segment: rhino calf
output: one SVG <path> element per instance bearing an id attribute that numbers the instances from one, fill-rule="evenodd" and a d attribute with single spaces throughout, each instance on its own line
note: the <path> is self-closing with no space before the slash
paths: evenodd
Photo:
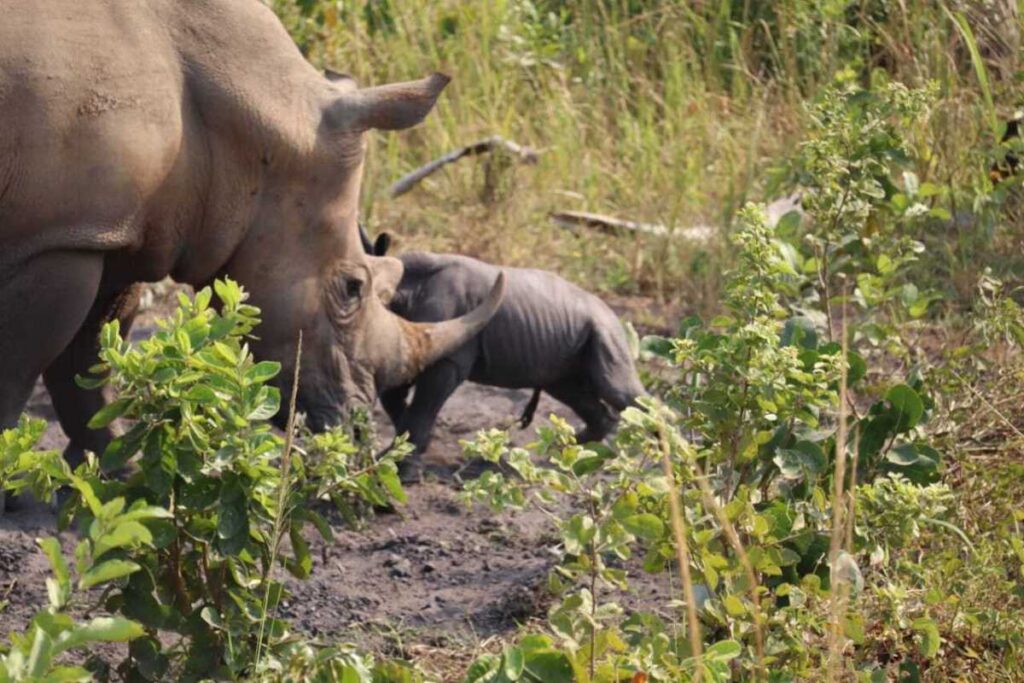
<path id="1" fill-rule="evenodd" d="M 407 462 L 403 473 L 407 479 L 419 475 L 421 453 L 427 448 L 438 413 L 455 389 L 465 380 L 506 388 L 533 388 L 537 390 L 521 422 L 528 425 L 541 390 L 571 408 L 586 424 L 576 435 L 581 442 L 602 440 L 616 425 L 619 413 L 644 392 L 634 365 L 623 328 L 614 312 L 599 298 L 549 272 L 533 269 L 501 268 L 464 256 L 413 252 L 400 256 L 405 270 L 388 308 L 415 323 L 442 320 L 473 309 L 484 298 L 499 272 L 506 275 L 506 294 L 492 319 L 477 336 L 423 371 L 412 383 L 383 391 L 380 399 L 398 433 L 407 432 L 417 451 Z M 410 388 L 416 387 L 411 403 L 406 403 Z"/>

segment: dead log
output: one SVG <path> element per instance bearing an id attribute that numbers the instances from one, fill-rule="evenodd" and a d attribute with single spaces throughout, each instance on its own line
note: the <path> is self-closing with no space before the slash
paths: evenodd
<path id="1" fill-rule="evenodd" d="M 638 222 L 589 212 L 571 211 L 558 211 L 548 214 L 556 224 L 574 231 L 583 227 L 614 235 L 634 234 L 638 233 L 660 237 L 680 238 L 698 242 L 707 242 L 714 236 L 715 230 L 711 226 L 701 225 L 685 228 L 670 228 L 664 225 Z"/>
<path id="2" fill-rule="evenodd" d="M 445 166 L 465 157 L 489 153 L 497 149 L 502 149 L 518 157 L 522 163 L 532 164 L 536 163 L 540 152 L 506 139 L 500 136 L 493 136 L 455 150 L 424 165 L 407 174 L 394 183 L 390 189 L 390 197 L 397 197 L 409 191 L 427 177 Z"/>

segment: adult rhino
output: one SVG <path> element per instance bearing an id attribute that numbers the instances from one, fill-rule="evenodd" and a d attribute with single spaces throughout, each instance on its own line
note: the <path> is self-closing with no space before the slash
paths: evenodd
<path id="1" fill-rule="evenodd" d="M 72 441 L 71 459 L 83 448 L 101 452 L 111 435 L 86 430 L 87 419 L 102 405 L 102 395 L 77 388 L 73 378 L 95 362 L 97 331 L 108 318 L 132 318 L 135 283 L 170 277 L 197 286 L 226 274 L 243 284 L 264 315 L 253 353 L 283 363 L 281 378 L 290 378 L 300 330 L 305 338 L 297 402 L 315 429 L 336 422 L 354 402 L 371 402 L 380 388 L 401 384 L 469 339 L 489 320 L 501 299 L 503 282 L 496 282 L 491 298 L 467 316 L 434 325 L 411 325 L 386 310 L 374 291 L 393 290 L 401 276 L 401 262 L 362 254 L 356 223 L 366 129 L 404 130 L 423 120 L 449 79 L 438 73 L 422 80 L 361 89 L 348 77 L 325 78 L 305 61 L 273 13 L 256 0 L 130 0 L 51 0 L 6 3 L 0 34 L 0 428 L 14 424 L 39 374 L 43 375 L 62 425 Z M 289 397 L 289 381 L 282 379 L 282 395 Z"/>

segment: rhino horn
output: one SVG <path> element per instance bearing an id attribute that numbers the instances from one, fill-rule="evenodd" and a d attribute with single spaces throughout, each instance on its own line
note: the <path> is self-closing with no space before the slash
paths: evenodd
<path id="1" fill-rule="evenodd" d="M 472 311 L 460 317 L 436 323 L 416 323 L 399 319 L 404 340 L 404 356 L 394 374 L 389 377 L 388 386 L 394 386 L 410 382 L 426 368 L 457 350 L 483 330 L 493 317 L 502 302 L 505 290 L 505 274 L 500 272 L 486 299 Z"/>
<path id="2" fill-rule="evenodd" d="M 438 97 L 450 80 L 446 74 L 436 73 L 419 80 L 389 84 L 344 92 L 333 104 L 328 113 L 329 122 L 338 129 L 350 131 L 361 131 L 369 129 L 398 130 L 411 127 L 421 122 L 433 107 Z"/>

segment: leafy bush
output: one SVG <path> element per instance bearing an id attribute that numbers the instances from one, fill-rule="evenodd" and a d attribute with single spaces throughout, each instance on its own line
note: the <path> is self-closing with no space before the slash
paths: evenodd
<path id="1" fill-rule="evenodd" d="M 110 584 L 102 597 L 102 606 L 140 624 L 146 634 L 132 641 L 128 658 L 119 666 L 123 675 L 152 680 L 168 678 L 191 680 L 213 675 L 236 677 L 279 657 L 291 658 L 296 644 L 286 622 L 272 616 L 286 589 L 271 571 L 279 560 L 297 578 L 307 578 L 314 564 L 303 531 L 308 525 L 330 540 L 330 526 L 315 508 L 316 500 L 335 500 L 351 518 L 363 504 L 381 505 L 404 497 L 395 471 L 404 446 L 376 460 L 366 454 L 370 444 L 357 443 L 341 430 L 302 438 L 296 445 L 274 433 L 268 421 L 279 409 L 279 391 L 267 383 L 279 372 L 277 363 L 254 361 L 244 340 L 259 322 L 257 309 L 244 303 L 246 294 L 232 281 L 217 281 L 214 286 L 221 303 L 219 312 L 211 307 L 212 289 L 203 289 L 191 300 L 181 294 L 178 308 L 151 338 L 133 345 L 121 338 L 116 321 L 103 328 L 97 378 L 79 380 L 88 387 L 110 386 L 118 397 L 93 418 L 91 426 L 104 426 L 121 417 L 132 425 L 101 454 L 71 473 L 57 454 L 24 452 L 36 432 L 4 433 L 4 465 L 9 490 L 29 489 L 45 498 L 64 485 L 71 491 L 60 512 L 61 527 L 75 522 L 91 540 L 80 547 L 82 563 L 91 563 L 114 548 L 117 552 L 94 570 Z M 175 646 L 165 649 L 157 637 L 164 632 L 181 637 Z M 291 556 L 278 557 L 287 535 Z M 125 472 L 123 478 L 108 478 L 110 472 Z"/>
<path id="2" fill-rule="evenodd" d="M 152 546 L 152 538 L 145 533 L 144 523 L 168 517 L 167 510 L 138 501 L 126 510 L 125 498 L 115 498 L 98 508 L 87 535 L 74 549 L 74 575 L 56 538 L 37 539 L 41 550 L 48 558 L 53 574 L 46 582 L 49 605 L 35 615 L 24 632 L 10 634 L 10 645 L 0 648 L 0 681 L 52 680 L 57 681 L 80 681 L 92 679 L 89 669 L 60 663 L 64 654 L 75 650 L 91 662 L 89 648 L 100 643 L 133 641 L 145 634 L 141 624 L 123 617 L 95 617 L 84 623 L 77 622 L 70 612 L 85 604 L 82 592 L 99 587 L 110 588 L 112 584 L 140 569 L 139 565 L 124 558 L 129 554 Z M 58 451 L 39 451 L 33 450 L 46 427 L 45 421 L 22 418 L 17 427 L 0 433 L 5 477 L 14 472 L 17 476 L 10 490 L 46 491 L 54 480 L 69 482 L 72 486 L 87 487 L 83 480 L 72 474 Z M 82 469 L 95 466 L 91 462 Z"/>
<path id="3" fill-rule="evenodd" d="M 536 450 L 550 467 L 535 467 L 526 449 L 507 449 L 501 433 L 490 433 L 468 447 L 472 454 L 506 462 L 519 475 L 516 482 L 494 473 L 466 486 L 468 498 L 497 506 L 550 505 L 555 498 L 575 513 L 556 521 L 563 555 L 550 585 L 563 599 L 549 612 L 547 627 L 572 667 L 575 681 L 612 681 L 639 675 L 654 681 L 689 679 L 700 669 L 711 681 L 739 677 L 806 679 L 826 668 L 871 676 L 880 668 L 865 646 L 864 614 L 847 610 L 848 604 L 880 606 L 886 590 L 865 579 L 863 567 L 899 564 L 901 550 L 923 523 L 959 531 L 942 517 L 949 497 L 945 486 L 917 487 L 937 479 L 940 457 L 920 428 L 934 406 L 920 373 L 912 370 L 905 380 L 870 385 L 871 377 L 906 359 L 899 323 L 922 316 L 930 300 L 907 280 L 918 248 L 906 227 L 923 211 L 913 202 L 920 190 L 906 173 L 901 191 L 891 179 L 907 156 L 902 130 L 922 114 L 930 93 L 893 86 L 875 95 L 842 85 L 824 96 L 812 111 L 818 126 L 800 153 L 808 227 L 786 218 L 776 232 L 757 207 L 743 209 L 736 235 L 737 268 L 727 280 L 723 314 L 706 324 L 694 317 L 684 320 L 675 338 L 647 337 L 642 348 L 666 361 L 675 374 L 659 375 L 664 401 L 625 411 L 612 450 L 576 445 L 564 424 L 542 431 Z M 685 606 L 694 615 L 684 637 L 651 614 L 625 614 L 613 601 L 599 598 L 599 589 L 626 589 L 630 571 L 665 572 L 675 560 L 687 591 Z M 935 622 L 917 608 L 899 611 L 921 643 L 920 649 L 896 648 L 908 671 L 936 657 L 940 638 Z M 475 680 L 500 680 L 501 666 L 491 659 L 491 672 Z M 680 487 L 683 513 L 672 514 L 671 498 Z"/>

